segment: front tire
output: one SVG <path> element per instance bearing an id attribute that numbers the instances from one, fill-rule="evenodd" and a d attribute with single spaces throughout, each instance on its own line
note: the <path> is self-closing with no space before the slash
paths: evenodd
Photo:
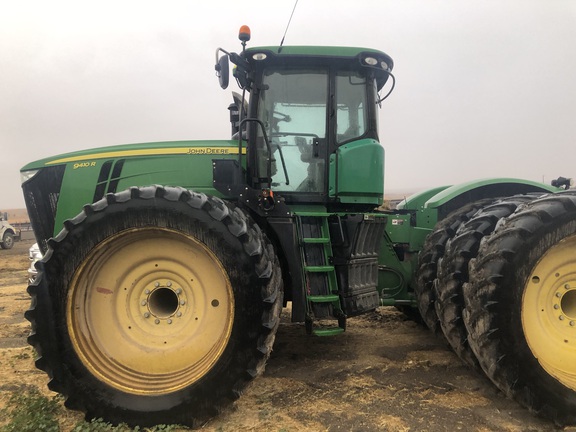
<path id="1" fill-rule="evenodd" d="M 562 193 L 537 199 L 502 222 L 491 236 L 482 243 L 476 259 L 471 261 L 470 281 L 463 286 L 465 305 L 464 320 L 469 333 L 469 343 L 486 375 L 506 394 L 531 410 L 561 425 L 576 424 L 576 194 Z"/>
<path id="2" fill-rule="evenodd" d="M 247 383 L 261 372 L 270 354 L 281 311 L 282 289 L 280 270 L 272 245 L 251 219 L 243 211 L 219 199 L 177 188 L 148 187 L 135 188 L 113 195 L 85 208 L 79 216 L 65 223 L 65 228 L 49 245 L 37 282 L 31 285 L 32 306 L 26 315 L 34 327 L 29 341 L 41 355 L 36 364 L 53 377 L 48 387 L 65 395 L 67 407 L 86 412 L 87 418 L 101 418 L 110 422 L 146 426 L 175 423 L 197 427 L 236 399 Z"/>
<path id="3" fill-rule="evenodd" d="M 12 248 L 14 244 L 14 235 L 10 232 L 5 232 L 3 236 L 2 241 L 0 244 L 1 248 L 6 250 Z"/>

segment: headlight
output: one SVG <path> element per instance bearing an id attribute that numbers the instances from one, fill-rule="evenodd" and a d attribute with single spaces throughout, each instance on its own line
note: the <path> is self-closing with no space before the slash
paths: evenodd
<path id="1" fill-rule="evenodd" d="M 370 57 L 366 57 L 365 59 L 364 57 L 364 62 L 368 65 L 372 66 L 376 66 L 378 64 L 378 60 L 376 58 Z"/>
<path id="2" fill-rule="evenodd" d="M 266 59 L 267 57 L 268 56 L 264 53 L 254 53 L 252 57 L 254 60 L 261 61 Z"/>
<path id="3" fill-rule="evenodd" d="M 32 170 L 28 171 L 24 171 L 20 173 L 21 178 L 21 182 L 22 184 L 29 180 L 40 171 L 38 170 Z"/>

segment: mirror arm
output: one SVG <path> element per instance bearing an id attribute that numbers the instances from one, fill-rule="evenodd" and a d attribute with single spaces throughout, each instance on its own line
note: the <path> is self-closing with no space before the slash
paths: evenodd
<path id="1" fill-rule="evenodd" d="M 240 55 L 232 52 L 233 53 L 229 53 L 229 57 L 231 62 L 235 64 L 239 68 L 245 71 L 249 71 L 250 70 L 250 66 L 248 62 Z"/>
<path id="2" fill-rule="evenodd" d="M 216 59 L 216 65 L 215 67 L 218 72 L 219 70 L 219 64 L 218 66 L 219 60 L 219 53 L 221 52 L 228 56 L 230 56 L 230 53 L 225 50 L 221 48 L 217 48 L 215 55 Z"/>

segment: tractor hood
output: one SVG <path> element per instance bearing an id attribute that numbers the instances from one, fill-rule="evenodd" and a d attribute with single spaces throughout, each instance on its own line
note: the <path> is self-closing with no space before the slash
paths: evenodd
<path id="1" fill-rule="evenodd" d="M 76 168 L 85 167 L 89 167 L 92 162 L 103 159 L 109 159 L 158 156 L 179 155 L 183 156 L 198 155 L 213 155 L 217 157 L 225 155 L 238 155 L 238 142 L 231 140 L 215 140 L 213 141 L 176 141 L 141 143 L 109 146 L 66 153 L 35 161 L 28 164 L 21 168 L 21 172 L 25 172 L 33 170 L 37 170 L 45 167 L 70 163 L 75 164 Z"/>
<path id="2" fill-rule="evenodd" d="M 218 141 L 181 141 L 159 142 L 112 146 L 79 151 L 59 155 L 29 163 L 21 169 L 22 184 L 26 205 L 38 242 L 44 253 L 46 249 L 46 240 L 59 232 L 64 221 L 77 215 L 84 205 L 97 202 L 108 194 L 119 192 L 134 186 L 160 185 L 181 187 L 199 192 L 220 196 L 213 186 L 213 171 L 214 159 L 239 158 L 239 141 L 227 140 Z M 245 149 L 241 147 L 243 154 Z"/>

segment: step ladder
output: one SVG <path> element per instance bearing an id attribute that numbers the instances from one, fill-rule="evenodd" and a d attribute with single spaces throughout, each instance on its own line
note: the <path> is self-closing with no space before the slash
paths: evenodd
<path id="1" fill-rule="evenodd" d="M 307 333 L 319 336 L 333 336 L 344 332 L 346 327 L 346 318 L 341 305 L 335 268 L 332 262 L 332 249 L 328 221 L 328 215 L 324 213 L 301 213 L 296 215 L 297 228 L 302 265 L 307 308 L 305 325 Z M 320 319 L 334 319 L 338 320 L 338 326 L 320 327 L 313 325 Z"/>

